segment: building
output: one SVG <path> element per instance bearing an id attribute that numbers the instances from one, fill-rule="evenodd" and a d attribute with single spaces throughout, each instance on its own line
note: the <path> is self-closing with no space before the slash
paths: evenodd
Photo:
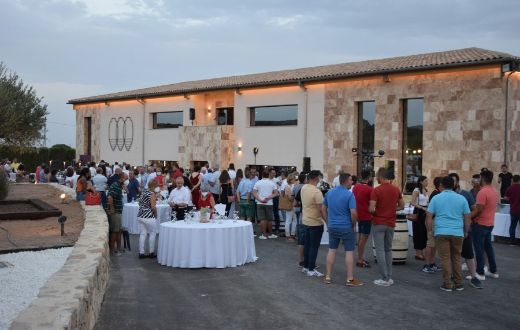
<path id="1" fill-rule="evenodd" d="M 356 175 L 362 168 L 388 166 L 394 168 L 397 185 L 409 188 L 420 174 L 432 177 L 450 171 L 457 171 L 466 182 L 484 166 L 497 171 L 502 163 L 507 163 L 512 171 L 520 173 L 520 74 L 516 71 L 520 63 L 520 58 L 509 54 L 477 48 L 469 48 L 442 52 L 392 58 L 187 82 L 70 100 L 77 117 L 76 148 L 78 155 L 90 155 L 94 160 L 125 161 L 134 164 L 146 164 L 152 161 L 168 162 L 175 161 L 185 168 L 206 160 L 226 168 L 231 161 L 239 168 L 252 164 L 303 167 L 305 158 L 312 168 L 322 170 L 330 180 L 341 167 Z M 380 149 L 385 154 L 378 158 Z"/>

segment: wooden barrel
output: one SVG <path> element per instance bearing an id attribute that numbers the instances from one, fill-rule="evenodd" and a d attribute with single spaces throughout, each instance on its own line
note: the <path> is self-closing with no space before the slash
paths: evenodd
<path id="1" fill-rule="evenodd" d="M 402 264 L 406 263 L 407 259 L 408 251 L 408 229 L 406 216 L 406 212 L 402 211 L 397 211 L 396 226 L 394 229 L 394 234 L 392 244 L 392 264 Z M 372 234 L 372 244 L 374 259 L 375 262 L 377 262 L 376 251 L 375 247 L 374 238 Z"/>

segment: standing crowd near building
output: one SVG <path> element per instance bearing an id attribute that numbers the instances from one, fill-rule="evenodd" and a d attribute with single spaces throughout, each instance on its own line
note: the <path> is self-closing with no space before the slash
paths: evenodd
<path id="1" fill-rule="evenodd" d="M 312 170 L 307 173 L 280 171 L 267 167 L 248 167 L 236 170 L 233 163 L 223 170 L 217 163 L 212 166 L 207 163 L 187 171 L 174 164 L 170 169 L 156 165 L 135 167 L 125 163 L 112 165 L 103 161 L 67 169 L 64 184 L 76 190 L 76 200 L 83 201 L 89 193 L 99 193 L 100 202 L 108 214 L 110 231 L 110 249 L 115 256 L 125 252 L 121 240 L 122 232 L 121 215 L 124 201 L 139 201 L 138 221 L 140 226 L 139 258 L 155 258 L 156 222 L 157 215 L 156 202 L 166 200 L 178 219 L 182 219 L 187 210 L 207 208 L 213 215 L 216 204 L 225 204 L 227 216 L 236 211 L 241 219 L 258 223 L 257 237 L 261 240 L 276 239 L 281 235 L 289 242 L 297 245 L 298 262 L 303 273 L 312 277 L 322 277 L 326 284 L 332 283 L 332 271 L 338 247 L 342 242 L 345 253 L 346 286 L 360 286 L 364 283 L 354 276 L 355 268 L 370 268 L 372 264 L 364 257 L 368 237 L 372 234 L 380 277 L 372 282 L 380 286 L 390 286 L 394 283 L 392 247 L 397 216 L 406 207 L 401 190 L 394 184 L 395 176 L 390 169 L 380 167 L 375 174 L 376 185 L 372 171 L 364 170 L 359 178 L 342 171 L 334 178 L 332 187 L 324 181 L 322 171 Z M 472 189 L 468 191 L 461 188 L 459 174 L 453 173 L 433 178 L 432 190 L 427 177 L 421 177 L 412 192 L 410 205 L 414 210 L 406 217 L 413 221 L 413 244 L 415 251 L 415 259 L 424 261 L 423 273 L 442 272 L 443 280 L 441 287 L 444 291 L 463 290 L 465 278 L 472 287 L 480 289 L 485 278 L 500 278 L 492 242 L 492 232 L 496 210 L 501 198 L 510 204 L 511 221 L 510 230 L 511 243 L 516 242 L 515 233 L 520 215 L 520 174 L 512 175 L 504 164 L 499 175 L 500 193 L 493 187 L 494 173 L 486 168 L 473 176 Z M 317 260 L 323 234 L 326 230 L 329 238 L 325 274 L 318 271 Z M 15 170 L 10 161 L 2 161 L 2 168 L 7 174 Z M 46 183 L 44 169 L 38 168 L 36 175 L 41 183 Z M 468 275 L 464 277 L 463 270 L 468 270 Z M 148 239 L 148 249 L 144 246 Z"/>

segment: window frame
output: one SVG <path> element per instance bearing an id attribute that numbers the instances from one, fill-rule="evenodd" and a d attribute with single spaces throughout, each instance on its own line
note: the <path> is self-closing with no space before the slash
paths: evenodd
<path id="1" fill-rule="evenodd" d="M 182 110 L 178 110 L 174 111 L 169 111 L 157 112 L 151 113 L 152 115 L 152 129 L 175 129 L 184 126 L 184 111 Z M 168 113 L 180 113 L 182 114 L 181 119 L 181 123 L 179 124 L 175 124 L 171 126 L 165 127 L 158 127 L 157 124 L 157 115 L 160 114 L 166 114 Z"/>
<path id="2" fill-rule="evenodd" d="M 298 104 L 282 104 L 278 105 L 270 105 L 254 106 L 248 107 L 249 122 L 249 126 L 247 127 L 289 127 L 298 126 L 298 121 L 299 109 Z M 263 125 L 257 125 L 253 123 L 257 122 L 255 120 L 254 110 L 255 112 L 257 108 L 271 108 L 284 107 L 288 107 L 293 105 L 296 109 L 296 120 L 295 118 L 296 123 L 294 124 L 285 124 Z"/>
<path id="3" fill-rule="evenodd" d="M 408 116 L 409 106 L 408 101 L 413 100 L 422 100 L 422 135 L 421 139 L 422 143 L 421 148 L 416 151 L 416 155 L 412 153 L 412 157 L 420 157 L 419 163 L 420 161 L 420 173 L 416 177 L 423 175 L 423 161 L 424 131 L 424 114 L 425 106 L 424 97 L 412 97 L 410 98 L 401 99 L 402 115 L 402 164 L 401 168 L 402 174 L 401 176 L 402 180 L 402 185 L 403 189 L 402 193 L 408 195 L 412 193 L 413 189 L 409 191 L 407 189 L 408 183 L 408 173 L 407 169 L 408 161 L 408 153 L 406 152 L 409 148 L 408 147 Z M 418 173 L 413 173 L 412 176 L 413 176 Z M 410 148 L 411 152 L 414 150 Z"/>

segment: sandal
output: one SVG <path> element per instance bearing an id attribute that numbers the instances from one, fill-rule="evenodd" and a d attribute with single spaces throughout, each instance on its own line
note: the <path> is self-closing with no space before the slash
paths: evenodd
<path id="1" fill-rule="evenodd" d="M 329 276 L 325 276 L 324 280 L 323 280 L 325 284 L 331 284 L 331 277 Z"/>
<path id="2" fill-rule="evenodd" d="M 368 261 L 364 260 L 362 262 L 358 262 L 356 263 L 357 267 L 364 268 L 370 268 L 370 265 Z"/>

